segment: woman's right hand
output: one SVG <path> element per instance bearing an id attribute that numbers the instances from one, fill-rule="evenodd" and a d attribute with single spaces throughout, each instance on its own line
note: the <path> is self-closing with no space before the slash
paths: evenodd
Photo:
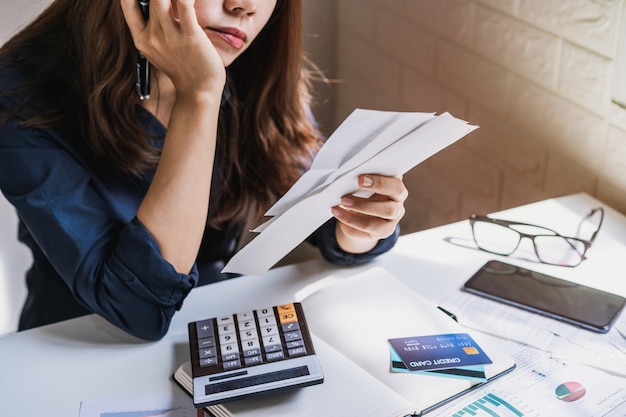
<path id="1" fill-rule="evenodd" d="M 136 48 L 144 54 L 150 62 L 172 81 L 178 96 L 208 93 L 221 95 L 226 79 L 226 74 L 223 62 L 215 48 L 198 23 L 194 5 L 196 0 L 150 0 L 150 18 L 145 22 L 136 0 L 121 0 L 121 6 Z"/>

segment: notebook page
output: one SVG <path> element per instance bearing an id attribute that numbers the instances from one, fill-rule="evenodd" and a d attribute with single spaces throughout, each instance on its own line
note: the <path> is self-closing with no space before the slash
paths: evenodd
<path id="1" fill-rule="evenodd" d="M 401 397 L 381 384 L 361 369 L 357 367 L 320 339 L 313 336 L 313 343 L 324 374 L 324 383 L 286 392 L 223 404 L 235 417 L 282 416 L 313 417 L 343 417 L 348 416 L 371 417 L 379 417 L 383 416 L 396 417 L 404 416 L 412 412 L 410 405 Z"/>
<path id="2" fill-rule="evenodd" d="M 394 373 L 390 371 L 389 338 L 448 333 L 468 333 L 467 329 L 461 327 L 432 304 L 415 293 L 384 269 L 374 268 L 368 271 L 333 284 L 311 294 L 302 301 L 311 332 L 331 345 L 360 367 L 403 397 L 419 410 L 425 409 L 471 387 L 471 383 L 465 380 L 414 374 Z M 502 356 L 496 350 L 484 349 L 495 363 L 502 362 Z M 513 361 L 507 358 L 505 368 L 498 371 L 492 365 L 485 367 L 492 368 L 490 376 L 512 366 Z M 485 349 L 484 341 L 472 334 L 475 340 Z"/>

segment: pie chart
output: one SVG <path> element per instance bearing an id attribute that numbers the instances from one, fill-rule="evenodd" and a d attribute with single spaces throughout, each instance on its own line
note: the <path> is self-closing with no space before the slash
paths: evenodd
<path id="1" fill-rule="evenodd" d="M 573 402 L 583 397 L 586 393 L 586 389 L 580 383 L 576 382 L 566 382 L 561 384 L 555 389 L 555 393 L 558 399 L 567 402 Z"/>

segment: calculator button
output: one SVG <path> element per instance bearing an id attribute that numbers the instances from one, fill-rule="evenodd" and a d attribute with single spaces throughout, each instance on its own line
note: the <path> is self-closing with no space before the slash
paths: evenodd
<path id="1" fill-rule="evenodd" d="M 257 330 L 248 330 L 240 332 L 240 339 L 243 341 L 252 340 L 250 339 L 255 339 L 258 337 L 256 331 Z"/>
<path id="2" fill-rule="evenodd" d="M 268 362 L 280 360 L 284 359 L 284 353 L 282 350 L 278 350 L 280 351 L 270 352 L 266 354 L 266 358 Z"/>
<path id="3" fill-rule="evenodd" d="M 248 311 L 246 312 L 238 313 L 237 316 L 238 323 L 239 322 L 250 320 L 254 321 L 254 314 L 252 311 Z"/>
<path id="4" fill-rule="evenodd" d="M 231 353 L 227 353 L 222 355 L 222 361 L 226 362 L 227 361 L 231 361 L 239 359 L 239 354 L 238 352 L 235 352 Z"/>
<path id="5" fill-rule="evenodd" d="M 235 332 L 231 333 L 220 335 L 219 339 L 220 341 L 220 345 L 228 344 L 231 343 L 235 342 L 236 343 L 237 338 Z"/>
<path id="6" fill-rule="evenodd" d="M 237 344 L 236 342 L 234 343 L 226 344 L 222 344 L 221 347 L 222 355 L 225 355 L 231 353 L 238 353 L 239 349 Z"/>
<path id="7" fill-rule="evenodd" d="M 299 324 L 296 320 L 295 322 L 285 323 L 287 324 L 282 324 L 282 328 L 283 332 L 292 332 L 290 331 L 300 330 Z"/>
<path id="8" fill-rule="evenodd" d="M 200 358 L 214 357 L 217 356 L 217 350 L 214 348 L 209 348 L 207 349 L 201 349 L 199 350 L 199 354 Z"/>
<path id="9" fill-rule="evenodd" d="M 290 322 L 297 321 L 297 315 L 293 304 L 284 304 L 277 307 L 279 314 L 279 319 L 281 324 L 289 323 Z"/>
<path id="10" fill-rule="evenodd" d="M 302 335 L 300 330 L 295 331 L 289 332 L 284 333 L 285 340 L 288 342 L 302 339 Z"/>
<path id="11" fill-rule="evenodd" d="M 232 315 L 228 315 L 230 316 L 224 316 L 216 318 L 217 324 L 220 325 L 230 324 L 234 324 L 234 319 Z"/>
<path id="12" fill-rule="evenodd" d="M 274 317 L 274 309 L 271 307 L 266 307 L 268 308 L 264 308 L 257 310 L 257 314 L 259 318 L 270 317 Z"/>
<path id="13" fill-rule="evenodd" d="M 266 326 L 261 328 L 261 336 L 264 337 L 268 336 L 277 335 L 279 334 L 279 331 L 277 326 Z"/>
<path id="14" fill-rule="evenodd" d="M 278 333 L 272 333 L 274 334 L 269 334 L 262 337 L 263 343 L 264 346 L 276 344 L 280 344 L 281 343 L 281 339 Z"/>
<path id="15" fill-rule="evenodd" d="M 214 347 L 216 346 L 214 337 L 209 337 L 211 338 L 199 339 L 198 342 L 198 348 L 201 349 Z"/>
<path id="16" fill-rule="evenodd" d="M 258 364 L 263 363 L 262 357 L 259 355 L 255 355 L 257 356 L 253 356 L 244 358 L 244 362 L 246 366 L 249 366 Z"/>
<path id="17" fill-rule="evenodd" d="M 218 327 L 218 334 L 220 335 L 234 333 L 236 330 L 234 323 L 232 324 L 223 324 L 219 326 Z"/>
<path id="18" fill-rule="evenodd" d="M 201 367 L 214 366 L 218 364 L 218 360 L 217 357 L 209 357 L 201 359 L 200 360 L 200 365 Z"/>
<path id="19" fill-rule="evenodd" d="M 301 346 L 301 347 L 294 348 L 292 349 L 288 349 L 288 353 L 290 357 L 305 355 L 306 354 L 306 350 L 305 346 Z"/>
<path id="20" fill-rule="evenodd" d="M 243 342 L 242 343 L 242 348 L 244 352 L 257 349 L 257 350 L 261 348 L 260 347 L 259 340 L 257 338 Z"/>
<path id="21" fill-rule="evenodd" d="M 279 319 L 281 324 L 285 324 L 291 322 L 297 321 L 297 316 L 295 312 L 296 311 L 292 312 L 288 312 L 282 313 L 279 315 Z"/>
<path id="22" fill-rule="evenodd" d="M 226 370 L 240 368 L 241 366 L 241 361 L 239 360 L 233 360 L 231 361 L 227 361 L 223 363 L 223 369 Z"/>
<path id="23" fill-rule="evenodd" d="M 210 320 L 206 320 L 198 321 L 196 324 L 196 328 L 197 338 L 199 339 L 203 339 L 208 337 L 212 337 L 214 335 L 214 331 L 213 320 L 209 319 Z"/>
<path id="24" fill-rule="evenodd" d="M 261 327 L 268 326 L 275 326 L 277 323 L 276 319 L 274 315 L 270 315 L 272 316 L 259 317 L 259 323 Z"/>
<path id="25" fill-rule="evenodd" d="M 277 309 L 279 313 L 279 315 L 285 313 L 291 312 L 295 313 L 295 306 L 291 303 L 287 304 L 285 304 L 277 306 Z"/>
<path id="26" fill-rule="evenodd" d="M 304 342 L 301 340 L 296 340 L 298 341 L 294 341 L 288 342 L 286 343 L 286 347 L 289 349 L 298 347 L 303 346 L 304 346 Z"/>
<path id="27" fill-rule="evenodd" d="M 239 329 L 242 330 L 250 329 L 254 329 L 256 328 L 256 324 L 254 320 L 245 320 L 240 322 L 239 323 Z"/>
<path id="28" fill-rule="evenodd" d="M 278 350 L 276 348 L 276 346 L 279 350 L 281 346 L 281 341 L 279 336 L 277 335 L 271 335 L 269 336 L 263 337 L 263 345 L 265 349 L 266 352 Z"/>
<path id="29" fill-rule="evenodd" d="M 244 358 L 261 355 L 261 349 L 259 348 L 254 348 L 256 349 L 252 349 L 244 350 L 243 354 Z"/>
<path id="30" fill-rule="evenodd" d="M 264 351 L 267 353 L 272 353 L 283 350 L 282 349 L 282 345 L 280 344 L 276 344 L 272 345 L 264 345 Z"/>

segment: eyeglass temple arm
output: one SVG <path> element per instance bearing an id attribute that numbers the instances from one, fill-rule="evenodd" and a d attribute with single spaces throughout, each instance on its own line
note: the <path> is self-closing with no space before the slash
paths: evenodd
<path id="1" fill-rule="evenodd" d="M 602 225 L 604 217 L 604 211 L 603 207 L 598 207 L 594 208 L 583 218 L 579 224 L 577 231 L 577 235 L 579 234 L 583 223 L 590 218 L 597 212 L 600 212 L 600 220 L 596 229 L 593 233 L 591 237 L 588 241 L 589 241 L 589 243 L 595 242 L 594 241 Z"/>

